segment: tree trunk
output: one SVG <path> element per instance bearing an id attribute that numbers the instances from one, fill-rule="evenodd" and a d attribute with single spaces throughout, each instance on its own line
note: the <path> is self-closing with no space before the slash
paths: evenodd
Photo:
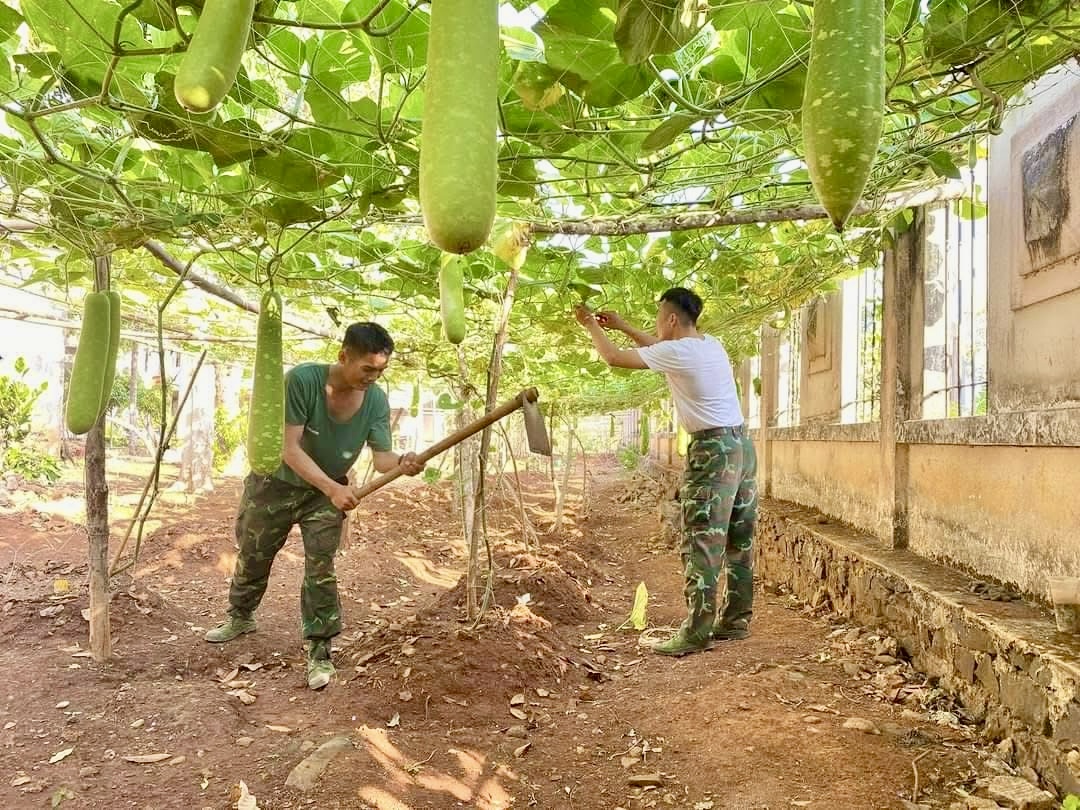
<path id="1" fill-rule="evenodd" d="M 182 420 L 185 424 L 180 479 L 188 493 L 213 491 L 214 423 L 213 405 L 216 398 L 216 391 L 211 388 L 216 386 L 215 374 L 203 374 L 196 377 L 189 358 L 185 356 L 182 362 L 182 369 L 192 375 L 191 404 Z"/>
<path id="2" fill-rule="evenodd" d="M 109 543 L 108 490 L 105 460 L 105 420 L 103 414 L 88 433 L 85 446 L 84 471 L 85 506 L 89 552 L 89 603 L 90 617 L 89 642 L 91 655 L 96 662 L 110 661 L 112 654 L 109 613 L 108 561 Z M 110 256 L 95 257 L 95 291 L 107 291 L 109 284 Z"/>
<path id="3" fill-rule="evenodd" d="M 584 519 L 588 514 L 587 488 L 588 466 L 588 457 L 586 449 L 579 435 L 575 433 L 575 437 L 582 454 L 582 475 L 581 498 L 581 518 Z"/>
<path id="4" fill-rule="evenodd" d="M 500 425 L 500 429 L 505 442 L 506 450 L 510 460 L 514 477 L 514 488 L 519 509 L 519 517 L 522 529 L 523 538 L 526 546 L 533 547 L 537 540 L 536 534 L 528 517 L 523 496 L 523 491 L 516 454 L 514 450 L 510 436 L 504 427 Z"/>
<path id="5" fill-rule="evenodd" d="M 128 448 L 129 455 L 134 456 L 139 452 L 139 437 L 137 428 L 138 422 L 138 409 L 137 404 L 139 387 L 138 344 L 133 342 L 131 347 L 129 371 L 129 400 L 127 416 Z"/>
<path id="6" fill-rule="evenodd" d="M 572 420 L 567 419 L 567 440 L 565 453 L 563 459 L 562 483 L 557 492 L 555 511 L 556 516 L 553 530 L 557 533 L 562 530 L 565 512 L 566 500 L 573 460 L 573 445 L 575 437 Z"/>
<path id="7" fill-rule="evenodd" d="M 485 414 L 493 410 L 497 404 L 503 357 L 508 332 L 509 322 L 519 278 L 518 269 L 511 268 L 499 313 L 496 321 L 490 361 L 488 368 L 485 405 Z M 480 434 L 479 462 L 474 510 L 484 516 L 485 488 L 485 476 L 493 426 L 489 425 Z M 482 519 L 479 524 L 475 520 L 469 540 L 469 572 L 471 576 L 469 591 L 473 594 L 479 588 L 478 562 L 480 531 L 486 528 Z M 494 573 L 494 562 L 485 530 L 483 537 L 488 557 L 487 588 L 491 587 L 491 578 Z M 470 615 L 470 619 L 477 619 L 480 611 Z"/>

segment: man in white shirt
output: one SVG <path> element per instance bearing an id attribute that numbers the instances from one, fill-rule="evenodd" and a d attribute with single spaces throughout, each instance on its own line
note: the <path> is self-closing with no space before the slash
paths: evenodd
<path id="1" fill-rule="evenodd" d="M 746 639 L 752 614 L 752 540 L 757 511 L 755 448 L 744 426 L 731 363 L 720 341 L 697 330 L 697 321 L 703 308 L 701 298 L 686 288 L 671 288 L 660 297 L 655 335 L 634 328 L 615 312 L 592 313 L 581 305 L 575 311 L 577 320 L 589 333 L 600 356 L 612 367 L 664 372 L 680 423 L 692 437 L 687 452 L 684 482 L 680 491 L 683 539 L 681 552 L 685 570 L 688 616 L 674 637 L 653 647 L 656 653 L 679 656 L 710 648 L 712 640 Z M 603 330 L 623 331 L 639 346 L 635 349 L 619 349 Z M 718 616 L 716 594 L 720 576 L 726 572 L 727 599 Z"/>

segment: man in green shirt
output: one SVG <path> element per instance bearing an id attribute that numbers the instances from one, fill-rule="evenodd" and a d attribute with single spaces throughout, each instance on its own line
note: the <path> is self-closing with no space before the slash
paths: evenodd
<path id="1" fill-rule="evenodd" d="M 274 557 L 283 546 L 293 525 L 300 524 L 305 554 L 305 571 L 301 595 L 302 630 L 307 646 L 307 681 L 312 690 L 326 686 L 335 672 L 330 656 L 332 638 L 341 631 L 341 609 L 334 566 L 345 512 L 355 508 L 358 502 L 346 476 L 365 445 L 371 448 L 374 468 L 382 474 L 401 466 L 406 474 L 416 475 L 425 468 L 413 452 L 400 456 L 392 452 L 388 399 L 384 391 L 375 384 L 387 366 L 395 344 L 385 329 L 375 323 L 356 323 L 348 327 L 336 364 L 302 363 L 286 374 L 284 461 L 270 477 L 251 472 L 245 481 L 236 526 L 239 549 L 229 593 L 229 620 L 205 634 L 207 642 L 223 643 L 256 629 L 253 615 L 265 592 Z"/>

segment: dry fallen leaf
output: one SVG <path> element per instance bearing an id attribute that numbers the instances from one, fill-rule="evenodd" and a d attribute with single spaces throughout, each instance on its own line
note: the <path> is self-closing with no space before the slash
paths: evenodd
<path id="1" fill-rule="evenodd" d="M 399 713 L 395 713 L 392 718 L 388 721 L 386 725 L 391 728 L 398 727 L 400 726 L 400 717 Z"/>
<path id="2" fill-rule="evenodd" d="M 411 701 L 413 697 L 412 693 L 408 690 L 401 690 L 398 694 L 399 699 L 404 702 Z"/>
<path id="3" fill-rule="evenodd" d="M 136 764 L 152 764 L 171 759 L 172 755 L 169 753 L 158 753 L 155 754 L 123 756 L 122 759 L 128 762 Z"/>
<path id="4" fill-rule="evenodd" d="M 517 719 L 522 720 L 526 720 L 528 716 L 526 712 L 513 706 L 510 710 L 510 714 Z"/>
<path id="5" fill-rule="evenodd" d="M 259 810 L 256 798 L 250 794 L 249 789 L 243 781 L 239 781 L 239 795 L 236 806 L 236 810 Z"/>
<path id="6" fill-rule="evenodd" d="M 235 689 L 227 692 L 226 694 L 236 697 L 245 705 L 251 705 L 256 702 L 256 696 L 243 689 Z"/>
<path id="7" fill-rule="evenodd" d="M 528 742 L 515 749 L 513 753 L 514 757 L 519 758 L 523 757 L 525 753 L 529 750 L 532 744 L 531 742 Z"/>
<path id="8" fill-rule="evenodd" d="M 219 679 L 220 683 L 226 684 L 231 681 L 235 680 L 239 675 L 239 668 L 234 668 L 234 669 L 225 674 L 222 674 Z"/>
<path id="9" fill-rule="evenodd" d="M 49 760 L 49 764 L 54 764 L 59 762 L 68 757 L 74 750 L 74 748 L 69 748 L 58 752 L 52 756 L 53 757 Z"/>
<path id="10" fill-rule="evenodd" d="M 510 700 L 510 706 L 521 706 L 525 705 L 526 701 L 525 695 L 522 693 L 518 693 L 513 696 Z"/>
<path id="11" fill-rule="evenodd" d="M 55 709 L 65 709 L 71 706 L 70 701 L 64 700 L 56 704 Z"/>
<path id="12" fill-rule="evenodd" d="M 129 727 L 133 729 L 137 729 L 142 727 L 146 721 L 141 718 L 132 722 Z"/>
<path id="13" fill-rule="evenodd" d="M 536 693 L 539 697 L 544 698 L 549 697 L 550 693 L 549 690 L 542 688 L 536 688 Z"/>
<path id="14" fill-rule="evenodd" d="M 281 733 L 291 733 L 292 729 L 289 727 L 277 725 L 268 725 L 265 727 L 269 730 Z"/>
<path id="15" fill-rule="evenodd" d="M 18 787 L 27 784 L 31 781 L 31 778 L 27 776 L 19 776 L 12 779 L 11 783 L 10 783 L 12 787 Z"/>
<path id="16" fill-rule="evenodd" d="M 251 672 L 256 671 L 263 668 L 264 664 L 260 662 L 250 663 L 242 664 L 241 667 L 246 670 Z"/>

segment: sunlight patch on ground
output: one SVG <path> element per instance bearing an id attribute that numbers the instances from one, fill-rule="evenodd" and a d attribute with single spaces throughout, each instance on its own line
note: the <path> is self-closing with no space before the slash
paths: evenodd
<path id="1" fill-rule="evenodd" d="M 225 576 L 231 576 L 235 569 L 237 555 L 235 551 L 219 553 L 214 567 L 216 571 Z"/>
<path id="2" fill-rule="evenodd" d="M 509 769 L 499 768 L 485 779 L 485 772 L 489 765 L 487 758 L 478 752 L 449 749 L 448 753 L 457 760 L 457 768 L 461 773 L 457 775 L 438 770 L 422 760 L 413 760 L 405 756 L 390 740 L 385 730 L 363 726 L 358 731 L 364 750 L 383 768 L 389 779 L 399 789 L 392 792 L 388 787 L 366 786 L 359 790 L 359 797 L 380 810 L 412 810 L 403 796 L 408 792 L 420 791 L 444 795 L 460 802 L 468 802 L 478 810 L 506 810 L 512 803 L 512 798 L 500 782 L 499 777 L 516 781 L 516 777 Z M 424 805 L 428 806 L 431 797 L 425 797 Z"/>
<path id="3" fill-rule="evenodd" d="M 445 589 L 449 589 L 455 586 L 462 573 L 461 569 L 445 568 L 437 566 L 425 558 L 404 553 L 397 553 L 393 556 L 406 568 L 415 579 Z"/>

